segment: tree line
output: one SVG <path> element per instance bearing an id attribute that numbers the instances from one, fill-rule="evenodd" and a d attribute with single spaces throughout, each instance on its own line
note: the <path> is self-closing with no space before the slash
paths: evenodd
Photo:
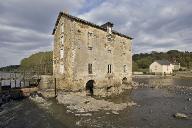
<path id="1" fill-rule="evenodd" d="M 146 53 L 134 54 L 133 57 L 133 71 L 148 71 L 149 65 L 155 61 L 156 60 L 160 60 L 164 59 L 168 60 L 173 63 L 180 63 L 181 66 L 190 69 L 192 69 L 192 52 L 184 51 L 186 52 L 175 50 L 169 50 L 171 51 L 163 52 L 159 52 L 153 51 L 150 53 Z M 53 70 L 53 62 L 52 58 L 53 54 L 52 50 L 47 52 L 41 52 L 33 54 L 27 58 L 22 59 L 20 63 L 20 65 L 13 65 L 1 68 L 0 67 L 0 71 L 11 71 L 15 70 L 30 71 L 35 72 L 39 74 L 52 74 Z"/>
<path id="2" fill-rule="evenodd" d="M 51 51 L 47 51 L 49 52 L 41 52 L 30 55 L 28 58 L 25 58 L 21 60 L 20 65 L 12 65 L 5 67 L 0 68 L 0 71 L 8 72 L 13 71 L 13 72 L 16 71 L 29 72 L 33 72 L 41 75 L 48 74 L 52 74 L 53 70 L 53 63 L 52 65 L 53 59 L 52 61 L 53 52 Z"/>

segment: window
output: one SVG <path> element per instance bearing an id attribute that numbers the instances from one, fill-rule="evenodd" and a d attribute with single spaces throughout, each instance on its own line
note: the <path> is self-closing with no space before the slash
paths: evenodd
<path id="1" fill-rule="evenodd" d="M 112 73 L 112 65 L 110 64 L 108 64 L 108 73 Z"/>
<path id="2" fill-rule="evenodd" d="M 62 35 L 61 39 L 61 43 L 63 46 L 64 42 L 64 37 Z"/>
<path id="3" fill-rule="evenodd" d="M 56 64 L 56 60 L 53 60 L 53 64 Z"/>
<path id="4" fill-rule="evenodd" d="M 91 74 L 92 74 L 92 64 L 88 64 L 88 73 Z"/>
<path id="5" fill-rule="evenodd" d="M 88 50 L 92 50 L 92 47 L 88 47 Z"/>
<path id="6" fill-rule="evenodd" d="M 127 71 L 127 65 L 124 65 L 123 68 L 124 73 L 128 72 Z"/>
<path id="7" fill-rule="evenodd" d="M 108 50 L 108 53 L 112 53 L 112 51 L 110 50 Z"/>
<path id="8" fill-rule="evenodd" d="M 60 74 L 64 74 L 64 65 L 62 64 L 60 64 Z"/>
<path id="9" fill-rule="evenodd" d="M 88 47 L 92 47 L 93 35 L 91 32 L 88 32 Z"/>
<path id="10" fill-rule="evenodd" d="M 157 70 L 157 65 L 155 65 L 155 70 Z"/>
<path id="11" fill-rule="evenodd" d="M 112 28 L 108 26 L 107 29 L 109 34 L 112 34 Z"/>
<path id="12" fill-rule="evenodd" d="M 60 51 L 60 59 L 63 59 L 64 57 L 64 50 L 62 48 Z"/>
<path id="13" fill-rule="evenodd" d="M 62 22 L 61 27 L 61 33 L 65 32 L 64 31 L 64 24 Z"/>

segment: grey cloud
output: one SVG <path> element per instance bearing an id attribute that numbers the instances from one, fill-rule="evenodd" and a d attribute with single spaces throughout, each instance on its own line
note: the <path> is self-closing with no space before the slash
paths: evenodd
<path id="1" fill-rule="evenodd" d="M 13 64 L 18 64 L 22 58 L 26 57 L 35 52 L 48 50 L 52 50 L 52 42 L 53 42 L 51 34 L 57 17 L 59 11 L 68 11 L 75 15 L 79 11 L 86 1 L 84 0 L 56 0 L 52 1 L 42 0 L 7 0 L 5 1 L 0 1 L 0 58 L 0 67 L 3 66 Z"/>
<path id="2" fill-rule="evenodd" d="M 113 28 L 126 34 L 129 34 L 134 37 L 133 44 L 134 52 L 138 53 L 144 51 L 151 51 L 156 50 L 165 51 L 169 49 L 189 50 L 190 52 L 192 49 L 186 46 L 191 43 L 191 35 L 190 37 L 192 25 L 191 23 L 192 21 L 192 9 L 191 7 L 192 1 L 188 0 L 175 0 L 171 1 L 163 0 L 139 0 L 135 1 L 131 0 L 123 0 L 119 1 L 111 0 L 109 1 L 105 1 L 102 5 L 95 8 L 86 13 L 79 15 L 82 17 L 95 22 L 98 23 L 104 22 L 105 20 L 110 18 L 111 21 L 114 22 L 115 27 Z"/>

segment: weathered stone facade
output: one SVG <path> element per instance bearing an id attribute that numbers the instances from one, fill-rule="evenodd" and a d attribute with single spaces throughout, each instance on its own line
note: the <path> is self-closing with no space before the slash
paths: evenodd
<path id="1" fill-rule="evenodd" d="M 57 80 L 57 88 L 64 89 L 84 89 L 87 81 L 91 80 L 95 80 L 95 88 L 101 88 L 106 87 L 118 86 L 122 84 L 124 77 L 124 82 L 128 82 L 131 80 L 132 70 L 132 38 L 112 30 L 113 23 L 108 23 L 102 26 L 97 25 L 62 12 L 60 12 L 53 32 L 54 38 L 53 61 L 53 73 Z"/>

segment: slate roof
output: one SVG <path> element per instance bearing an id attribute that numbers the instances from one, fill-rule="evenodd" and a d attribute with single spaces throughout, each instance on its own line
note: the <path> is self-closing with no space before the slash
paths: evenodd
<path id="1" fill-rule="evenodd" d="M 157 60 L 154 62 L 156 62 L 162 65 L 170 65 L 172 63 L 167 60 Z"/>
<path id="2" fill-rule="evenodd" d="M 52 34 L 53 36 L 56 30 L 56 28 L 58 24 L 61 17 L 61 16 L 65 16 L 69 18 L 78 22 L 80 22 L 91 26 L 102 30 L 104 31 L 108 31 L 107 30 L 106 28 L 95 24 L 85 20 L 79 18 L 68 14 L 63 12 L 60 12 L 57 18 L 57 20 L 54 27 Z M 127 38 L 132 40 L 133 38 L 123 34 L 113 30 L 112 29 L 112 33 L 120 36 L 123 37 Z"/>

